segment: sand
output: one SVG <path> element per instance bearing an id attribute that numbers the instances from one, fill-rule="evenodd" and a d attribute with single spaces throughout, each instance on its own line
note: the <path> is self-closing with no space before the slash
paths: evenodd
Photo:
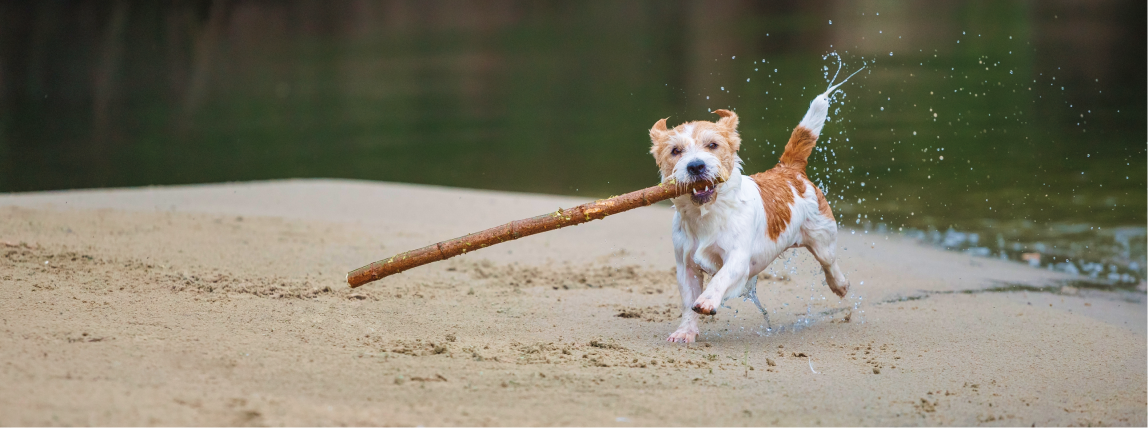
<path id="1" fill-rule="evenodd" d="M 849 299 L 839 300 L 822 284 L 819 269 L 805 251 L 789 251 L 760 282 L 759 294 L 771 312 L 771 332 L 752 303 L 736 300 L 701 326 L 700 342 L 686 346 L 663 341 L 676 328 L 680 302 L 673 277 L 669 206 L 648 207 L 579 226 L 535 236 L 417 269 L 351 291 L 343 283 L 345 272 L 391 254 L 587 200 L 576 198 L 341 180 L 290 180 L 266 182 L 0 195 L 0 425 L 619 425 L 1148 425 L 1146 307 L 1143 293 L 1057 288 L 1070 277 L 1009 262 L 935 250 L 896 237 L 846 230 L 842 233 L 843 265 L 854 286 Z M 1025 291 L 1016 284 L 1051 289 Z M 993 292 L 1008 285 L 1022 291 Z"/>

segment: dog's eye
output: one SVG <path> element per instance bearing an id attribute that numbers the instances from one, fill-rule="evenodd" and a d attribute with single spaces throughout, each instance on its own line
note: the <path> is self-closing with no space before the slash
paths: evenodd
<path id="1" fill-rule="evenodd" d="M 719 145 L 715 142 L 710 142 L 706 147 L 711 150 L 716 149 L 718 146 Z"/>
<path id="2" fill-rule="evenodd" d="M 671 155 L 676 156 L 681 154 L 681 150 L 679 148 L 675 147 L 670 151 Z"/>

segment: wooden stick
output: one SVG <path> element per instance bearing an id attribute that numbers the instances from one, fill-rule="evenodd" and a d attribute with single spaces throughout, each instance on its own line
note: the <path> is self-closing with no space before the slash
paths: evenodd
<path id="1" fill-rule="evenodd" d="M 566 209 L 560 209 L 552 213 L 515 221 L 479 232 L 402 253 L 357 269 L 348 273 L 347 282 L 353 288 L 419 266 L 435 262 L 500 243 L 547 231 L 579 224 L 679 196 L 695 189 L 700 190 L 707 186 L 713 186 L 720 182 L 696 182 L 688 186 L 679 186 L 672 180 L 644 189 Z"/>

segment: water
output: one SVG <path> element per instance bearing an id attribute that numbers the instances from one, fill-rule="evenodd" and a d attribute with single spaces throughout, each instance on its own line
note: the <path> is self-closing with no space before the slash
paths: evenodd
<path id="1" fill-rule="evenodd" d="M 1039 252 L 1039 267 L 1078 272 L 1082 277 L 1139 281 L 1145 277 L 1146 153 L 1145 3 L 1128 1 L 1078 6 L 1048 2 L 732 4 L 716 7 L 698 2 L 479 3 L 433 2 L 56 2 L 0 2 L 0 192 L 214 182 L 295 177 L 341 177 L 601 197 L 649 186 L 659 177 L 648 152 L 647 128 L 664 116 L 672 122 L 712 118 L 711 109 L 732 108 L 739 113 L 747 172 L 769 169 L 814 95 L 824 90 L 841 56 L 848 72 L 866 65 L 839 93 L 808 173 L 828 194 L 842 224 L 869 233 L 898 233 L 930 245 L 1021 262 Z"/>

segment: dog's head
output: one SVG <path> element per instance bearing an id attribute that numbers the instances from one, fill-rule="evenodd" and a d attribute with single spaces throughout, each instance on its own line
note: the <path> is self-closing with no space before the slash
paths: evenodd
<path id="1" fill-rule="evenodd" d="M 671 129 L 666 128 L 666 119 L 659 120 L 650 130 L 652 144 L 651 153 L 654 157 L 661 172 L 663 182 L 672 176 L 678 183 L 687 184 L 700 181 L 725 181 L 740 165 L 741 161 L 737 154 L 741 141 L 737 131 L 738 119 L 737 115 L 729 110 L 720 109 L 713 112 L 721 117 L 717 122 L 697 121 L 681 124 Z M 694 193 L 690 199 L 696 204 L 704 204 L 713 200 L 719 183 L 705 190 Z"/>

